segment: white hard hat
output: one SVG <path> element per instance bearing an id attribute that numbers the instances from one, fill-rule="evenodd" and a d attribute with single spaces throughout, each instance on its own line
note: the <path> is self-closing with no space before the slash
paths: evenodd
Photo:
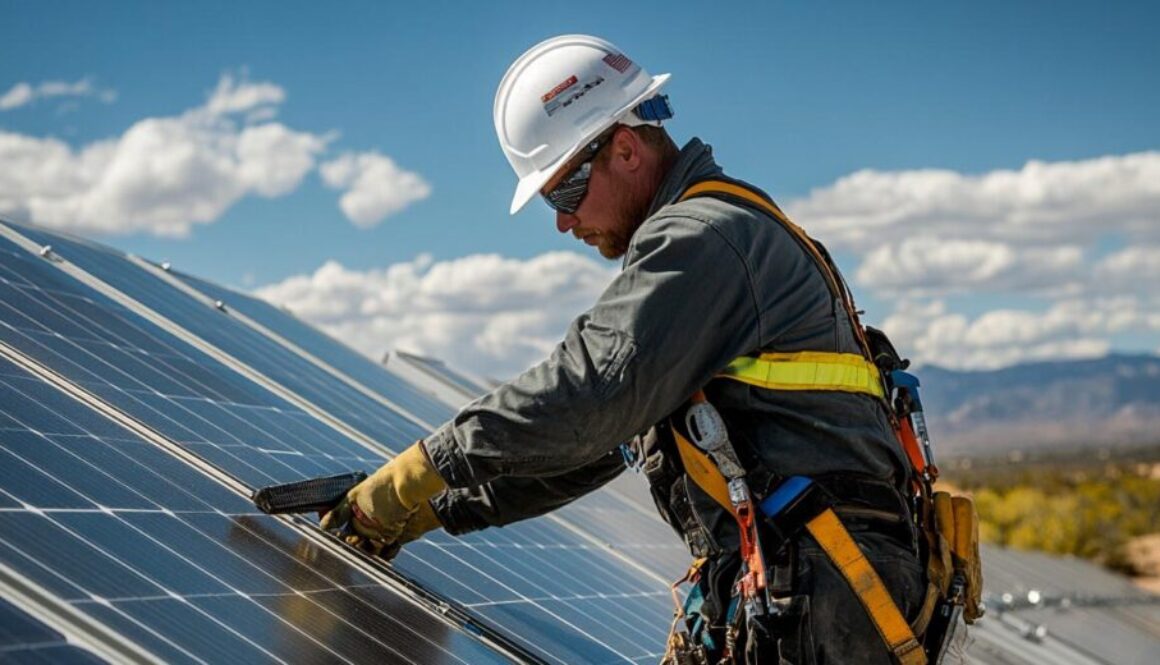
<path id="1" fill-rule="evenodd" d="M 563 35 L 546 40 L 528 50 L 510 66 L 499 86 L 494 103 L 494 120 L 500 145 L 519 179 L 511 206 L 512 215 L 521 209 L 569 159 L 591 140 L 616 123 L 631 125 L 651 124 L 660 125 L 659 121 L 644 121 L 630 112 L 640 104 L 654 97 L 669 78 L 668 73 L 653 77 L 609 42 L 587 35 Z"/>

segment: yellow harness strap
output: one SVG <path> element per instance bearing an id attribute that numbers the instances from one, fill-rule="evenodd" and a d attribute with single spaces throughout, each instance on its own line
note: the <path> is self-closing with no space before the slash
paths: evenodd
<path id="1" fill-rule="evenodd" d="M 678 429 L 671 428 L 684 469 L 697 486 L 724 508 L 735 515 L 734 509 L 728 493 L 727 481 L 711 459 L 692 443 L 679 433 Z"/>
<path id="2" fill-rule="evenodd" d="M 883 639 L 902 665 L 925 665 L 927 660 L 924 650 L 871 564 L 840 521 L 832 509 L 827 509 L 808 523 L 806 527 L 841 573 L 857 596 Z"/>
<path id="3" fill-rule="evenodd" d="M 878 368 L 860 355 L 848 353 L 818 352 L 807 351 L 794 353 L 764 353 L 757 357 L 743 356 L 735 359 L 716 376 L 768 389 L 804 391 L 811 390 L 827 390 L 867 394 L 879 398 L 884 398 L 884 389 Z"/>

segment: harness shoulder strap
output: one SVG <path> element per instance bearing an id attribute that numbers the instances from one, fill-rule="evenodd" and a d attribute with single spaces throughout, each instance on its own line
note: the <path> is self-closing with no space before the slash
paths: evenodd
<path id="1" fill-rule="evenodd" d="M 687 189 L 678 200 L 683 201 L 696 196 L 719 194 L 724 194 L 742 199 L 756 206 L 767 213 L 788 230 L 791 234 L 812 258 L 822 273 L 827 285 L 833 296 L 841 300 L 864 356 L 872 361 L 872 355 L 851 296 L 840 273 L 832 263 L 827 252 L 823 251 L 802 229 L 791 221 L 774 202 L 746 187 L 730 182 L 715 180 L 707 180 L 695 184 Z"/>

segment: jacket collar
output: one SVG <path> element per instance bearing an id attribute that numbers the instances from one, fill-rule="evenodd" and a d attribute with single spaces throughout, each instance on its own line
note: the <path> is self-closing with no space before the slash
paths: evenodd
<path id="1" fill-rule="evenodd" d="M 680 195 L 690 186 L 699 181 L 722 175 L 723 171 L 713 158 L 711 146 L 694 137 L 682 148 L 676 161 L 663 180 L 656 193 L 645 218 L 654 216 L 662 207 L 676 202 Z"/>

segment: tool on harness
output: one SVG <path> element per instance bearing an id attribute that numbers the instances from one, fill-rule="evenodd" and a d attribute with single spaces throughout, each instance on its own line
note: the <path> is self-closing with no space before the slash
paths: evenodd
<path id="1" fill-rule="evenodd" d="M 703 392 L 699 391 L 693 396 L 685 417 L 686 427 L 695 444 L 710 456 L 719 471 L 726 479 L 730 504 L 738 524 L 740 539 L 740 551 L 743 567 L 738 586 L 746 615 L 751 618 L 764 615 L 770 602 L 766 594 L 766 568 L 759 537 L 753 502 L 745 477 L 746 473 L 729 439 L 725 424 L 718 411 L 706 399 Z"/>
<path id="2" fill-rule="evenodd" d="M 919 392 L 920 382 L 916 376 L 901 369 L 890 371 L 888 384 L 893 387 L 897 395 L 895 402 L 895 412 L 901 418 L 905 418 L 906 424 L 910 425 L 912 434 L 920 444 L 924 465 L 922 471 L 924 480 L 932 484 L 938 475 Z"/>
<path id="3" fill-rule="evenodd" d="M 695 586 L 684 603 L 680 601 L 678 588 L 684 584 L 696 585 L 700 578 L 701 570 L 707 559 L 702 557 L 695 560 L 683 577 L 672 583 L 670 588 L 675 608 L 673 621 L 670 630 L 665 653 L 661 661 L 662 665 L 709 665 L 709 655 L 704 645 L 697 643 L 692 634 L 679 629 L 681 623 L 686 617 L 691 604 L 700 598 L 694 598 Z"/>

